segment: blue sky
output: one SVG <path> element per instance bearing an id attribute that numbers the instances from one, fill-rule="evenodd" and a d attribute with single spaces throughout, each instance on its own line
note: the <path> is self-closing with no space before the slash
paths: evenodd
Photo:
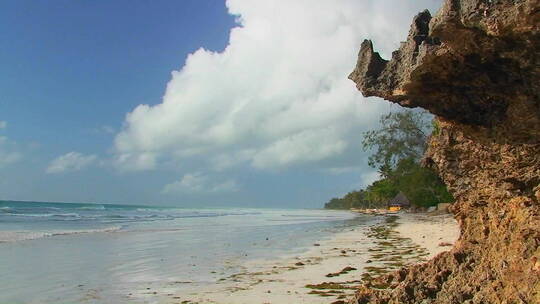
<path id="1" fill-rule="evenodd" d="M 131 109 L 140 103 L 158 103 L 172 71 L 182 66 L 187 54 L 203 45 L 212 50 L 221 50 L 226 46 L 229 29 L 234 25 L 234 18 L 227 14 L 225 6 L 215 1 L 195 1 L 158 1 L 151 4 L 147 1 L 3 1 L 0 5 L 0 20 L 2 31 L 0 43 L 0 57 L 2 68 L 0 75 L 1 105 L 2 115 L 10 119 L 10 132 L 21 140 L 54 142 L 63 149 L 80 149 L 90 152 L 99 152 L 111 141 L 91 134 L 93 129 L 108 126 L 118 129 L 122 123 L 122 117 Z M 62 140 L 57 139 L 61 133 Z"/>
<path id="2" fill-rule="evenodd" d="M 328 199 L 369 183 L 376 176 L 366 163 L 367 154 L 360 149 L 361 132 L 376 127 L 377 116 L 392 109 L 387 103 L 364 98 L 345 77 L 353 69 L 358 46 L 363 39 L 370 37 L 387 57 L 405 36 L 412 16 L 421 9 L 438 7 L 441 1 L 427 0 L 396 4 L 392 1 L 275 1 L 158 0 L 153 1 L 0 1 L 0 159 L 0 199 L 62 201 L 190 206 L 319 207 Z"/>

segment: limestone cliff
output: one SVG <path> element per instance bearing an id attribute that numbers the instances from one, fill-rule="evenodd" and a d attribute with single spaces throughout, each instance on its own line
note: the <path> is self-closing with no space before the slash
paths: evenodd
<path id="1" fill-rule="evenodd" d="M 424 160 L 425 164 L 437 170 L 457 200 L 452 210 L 460 224 L 462 236 L 451 251 L 442 254 L 427 263 L 411 267 L 378 279 L 390 284 L 391 288 L 384 290 L 374 290 L 368 284 L 362 287 L 353 303 L 540 303 L 540 65 L 538 60 L 540 49 L 540 0 L 445 0 L 442 9 L 433 18 L 427 10 L 415 17 L 408 38 L 388 61 L 381 58 L 369 40 L 362 44 L 356 68 L 350 76 L 365 96 L 378 96 L 406 107 L 422 107 L 436 115 L 439 127 L 430 140 L 430 145 Z"/>

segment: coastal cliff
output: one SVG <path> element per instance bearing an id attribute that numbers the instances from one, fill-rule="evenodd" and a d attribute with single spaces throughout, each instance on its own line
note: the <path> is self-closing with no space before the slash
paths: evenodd
<path id="1" fill-rule="evenodd" d="M 540 46 L 540 0 L 445 0 L 442 8 L 433 18 L 427 10 L 415 16 L 408 38 L 387 62 L 375 52 L 371 41 L 363 41 L 357 65 L 350 77 L 365 96 L 377 96 L 406 107 L 421 107 L 436 115 L 437 127 L 430 141 L 423 163 L 437 171 L 456 199 L 452 211 L 461 226 L 461 236 L 451 251 L 440 254 L 430 261 L 381 277 L 376 281 L 387 284 L 388 289 L 376 289 L 369 283 L 361 287 L 352 303 L 540 303 L 540 65 L 538 61 Z"/>

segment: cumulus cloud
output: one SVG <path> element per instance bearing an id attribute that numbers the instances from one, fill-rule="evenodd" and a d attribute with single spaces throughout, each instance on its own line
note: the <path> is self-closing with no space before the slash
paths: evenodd
<path id="1" fill-rule="evenodd" d="M 5 121 L 0 121 L 0 129 L 5 129 L 7 126 L 7 122 Z"/>
<path id="2" fill-rule="evenodd" d="M 47 173 L 52 174 L 67 172 L 72 171 L 78 171 L 85 168 L 90 165 L 96 161 L 97 157 L 96 155 L 85 155 L 78 152 L 70 152 L 55 158 L 57 159 L 52 160 L 46 170 Z"/>
<path id="3" fill-rule="evenodd" d="M 122 168 L 132 170 L 150 170 L 171 159 L 181 164 L 195 157 L 208 160 L 203 169 L 221 170 L 240 164 L 262 169 L 286 168 L 296 165 L 310 163 L 332 167 L 358 164 L 360 134 L 376 122 L 379 115 L 390 107 L 385 103 L 365 100 L 347 77 L 355 65 L 358 49 L 363 39 L 372 38 L 384 55 L 389 56 L 406 34 L 412 16 L 421 9 L 439 6 L 440 0 L 405 1 L 385 0 L 360 1 L 356 0 L 283 0 L 279 1 L 229 0 L 227 4 L 230 14 L 237 16 L 238 26 L 230 32 L 229 43 L 225 50 L 219 53 L 201 48 L 188 56 L 184 66 L 178 71 L 173 71 L 161 103 L 154 105 L 140 105 L 126 115 L 124 127 L 115 138 L 116 163 Z M 190 178 L 196 181 L 200 176 L 185 176 L 181 181 L 165 186 L 165 193 L 176 187 L 189 187 Z"/>
<path id="4" fill-rule="evenodd" d="M 22 157 L 22 156 L 19 152 L 15 151 L 15 143 L 11 142 L 10 142 L 8 138 L 4 136 L 0 136 L 0 168 L 3 168 L 11 164 L 18 162 Z M 0 125 L 1 127 L 1 122 Z"/>
<path id="5" fill-rule="evenodd" d="M 204 192 L 208 193 L 227 192 L 235 192 L 239 190 L 239 187 L 235 180 L 229 179 L 218 181 L 213 181 L 207 176 L 200 173 L 191 173 L 185 175 L 178 181 L 165 185 L 161 193 L 167 194 L 184 193 L 199 193 Z"/>

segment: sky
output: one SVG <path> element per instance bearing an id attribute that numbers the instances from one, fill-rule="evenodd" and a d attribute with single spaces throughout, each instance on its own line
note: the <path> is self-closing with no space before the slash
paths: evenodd
<path id="1" fill-rule="evenodd" d="M 414 15 L 426 8 L 435 13 L 442 0 L 397 1 L 385 0 L 201 0 L 29 1 L 7 0 L 0 3 L 0 199 L 15 200 L 163 205 L 185 207 L 221 207 L 318 208 L 331 198 L 365 186 L 377 178 L 377 172 L 366 164 L 369 153 L 361 148 L 362 132 L 376 128 L 380 114 L 400 109 L 378 98 L 364 98 L 347 77 L 354 67 L 360 43 L 369 38 L 387 59 L 405 38 Z"/>

